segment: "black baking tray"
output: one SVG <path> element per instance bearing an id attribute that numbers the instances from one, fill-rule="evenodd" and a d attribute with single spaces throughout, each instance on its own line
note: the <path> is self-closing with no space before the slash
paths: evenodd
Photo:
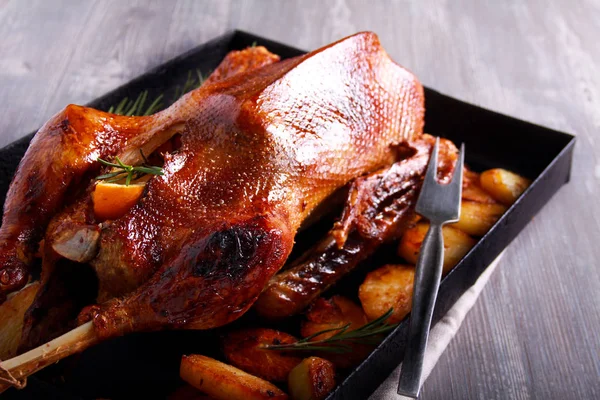
<path id="1" fill-rule="evenodd" d="M 478 278 L 485 269 L 519 233 L 561 186 L 569 181 L 575 137 L 571 135 L 526 122 L 472 105 L 426 88 L 426 132 L 449 139 L 456 143 L 466 143 L 466 163 L 477 170 L 495 167 L 505 168 L 532 179 L 533 183 L 478 243 L 442 281 L 433 319 L 435 324 Z M 181 384 L 178 375 L 180 354 L 198 352 L 211 355 L 216 347 L 210 332 L 171 331 L 136 334 L 102 343 L 78 356 L 59 363 L 70 367 L 67 382 L 52 381 L 52 372 L 32 377 L 24 390 L 11 389 L 5 393 L 6 398 L 46 398 L 67 399 L 90 398 L 163 398 Z M 143 90 L 149 90 L 149 99 L 163 92 L 168 99 L 186 80 L 189 72 L 197 69 L 206 74 L 213 70 L 230 50 L 241 49 L 256 43 L 285 58 L 301 55 L 304 51 L 236 29 L 199 46 L 91 102 L 89 106 L 105 110 L 125 97 L 134 98 Z M 328 399 L 366 399 L 403 359 L 407 324 L 405 319 L 370 355 L 342 381 Z M 34 132 L 0 150 L 0 203 L 4 201 L 12 176 Z"/>

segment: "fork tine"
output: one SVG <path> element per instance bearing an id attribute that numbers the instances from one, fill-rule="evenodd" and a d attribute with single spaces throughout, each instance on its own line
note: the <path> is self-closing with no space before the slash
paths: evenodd
<path id="1" fill-rule="evenodd" d="M 438 160 L 439 140 L 437 136 L 431 154 L 429 162 L 423 184 L 424 187 L 426 184 L 437 183 L 437 170 Z"/>
<path id="2" fill-rule="evenodd" d="M 462 187 L 464 164 L 465 145 L 463 143 L 460 148 L 460 152 L 459 152 L 452 178 L 451 182 L 447 186 L 448 194 L 448 198 L 453 200 L 448 204 L 452 204 L 454 206 L 454 210 L 452 210 L 454 215 L 454 219 L 458 219 L 460 216 L 460 211 L 462 192 Z"/>
<path id="3" fill-rule="evenodd" d="M 454 171 L 453 180 L 457 178 L 460 180 L 462 180 L 463 171 L 464 167 L 464 163 L 465 145 L 466 144 L 462 143 L 459 152 L 459 157 L 457 161 L 456 170 Z"/>
<path id="4" fill-rule="evenodd" d="M 430 157 L 426 172 L 417 201 L 415 209 L 420 215 L 425 215 L 430 207 L 430 201 L 435 194 L 436 188 L 440 187 L 437 181 L 437 169 L 438 159 L 439 137 L 436 138 Z"/>
<path id="5" fill-rule="evenodd" d="M 452 185 L 453 189 L 457 187 L 458 191 L 457 193 L 459 200 L 461 193 L 463 176 L 464 164 L 465 145 L 462 142 L 459 152 L 458 157 L 453 174 L 452 179 L 450 184 Z"/>

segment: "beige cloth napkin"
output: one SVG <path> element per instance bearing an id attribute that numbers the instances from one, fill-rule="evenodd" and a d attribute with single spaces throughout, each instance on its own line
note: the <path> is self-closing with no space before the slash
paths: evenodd
<path id="1" fill-rule="evenodd" d="M 429 375 L 442 354 L 460 327 L 466 315 L 475 303 L 480 293 L 487 283 L 491 275 L 495 269 L 503 253 L 501 253 L 488 267 L 481 275 L 474 285 L 465 292 L 456 302 L 443 318 L 431 329 L 429 337 L 424 361 L 422 383 L 426 380 Z M 399 365 L 395 370 L 380 386 L 371 396 L 369 400 L 391 400 L 408 399 L 408 398 L 397 394 L 397 388 L 401 365 Z"/>

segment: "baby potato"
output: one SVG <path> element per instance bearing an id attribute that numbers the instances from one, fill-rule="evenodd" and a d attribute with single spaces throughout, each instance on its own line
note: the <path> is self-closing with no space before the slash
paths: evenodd
<path id="1" fill-rule="evenodd" d="M 462 200 L 466 200 L 480 203 L 484 203 L 493 204 L 497 203 L 496 199 L 493 197 L 486 191 L 478 185 L 471 185 L 463 187 L 462 194 Z"/>
<path id="2" fill-rule="evenodd" d="M 412 303 L 412 297 L 415 271 L 414 266 L 404 265 L 386 265 L 369 273 L 359 288 L 359 296 L 363 309 L 369 320 L 377 319 L 393 308 L 393 312 L 387 321 L 389 323 L 396 323 L 401 321 L 410 311 Z"/>
<path id="3" fill-rule="evenodd" d="M 473 236 L 483 236 L 503 214 L 507 209 L 507 207 L 501 204 L 496 203 L 492 204 L 486 204 L 469 201 L 462 201 L 461 206 L 461 211 L 460 220 L 451 226 Z"/>
<path id="4" fill-rule="evenodd" d="M 293 343 L 297 341 L 295 337 L 286 333 L 271 329 L 261 328 L 249 328 L 235 331 L 226 335 L 223 341 L 223 351 L 228 362 L 237 367 L 247 372 L 269 381 L 282 382 L 286 381 L 290 371 L 303 360 L 303 358 L 273 350 L 265 349 L 265 345 L 274 345 Z"/>
<path id="5" fill-rule="evenodd" d="M 323 400 L 335 387 L 335 367 L 330 361 L 317 357 L 306 358 L 291 371 L 288 378 L 288 390 L 292 400 Z"/>
<path id="6" fill-rule="evenodd" d="M 482 203 L 496 203 L 497 201 L 486 191 L 481 187 L 480 182 L 480 175 L 476 173 L 465 168 L 463 177 L 462 198 L 464 200 L 472 201 Z"/>
<path id="7" fill-rule="evenodd" d="M 31 305 L 34 300 L 39 287 L 39 282 L 35 282 L 26 286 L 19 291 L 10 295 L 4 303 L 0 304 L 0 360 L 6 360 L 16 355 L 21 338 L 25 312 Z"/>
<path id="8" fill-rule="evenodd" d="M 491 169 L 482 173 L 480 177 L 480 185 L 497 200 L 506 205 L 512 205 L 516 200 L 525 190 L 531 183 L 531 181 L 525 178 L 504 169 Z"/>
<path id="9" fill-rule="evenodd" d="M 301 328 L 301 336 L 306 337 L 327 329 L 340 328 L 350 323 L 349 331 L 356 329 L 367 323 L 367 319 L 362 309 L 352 301 L 342 296 L 334 296 L 330 299 L 318 298 L 311 306 L 306 314 L 307 321 L 303 321 Z M 328 338 L 334 335 L 337 331 L 333 331 L 316 336 L 313 340 L 320 340 Z"/>
<path id="10" fill-rule="evenodd" d="M 361 307 L 357 305 L 352 301 L 342 296 L 334 296 L 330 299 L 318 298 L 311 306 L 306 314 L 307 320 L 301 324 L 301 336 L 306 337 L 327 329 L 340 328 L 350 323 L 348 331 L 356 329 L 367 323 L 367 318 Z M 339 354 L 326 352 L 317 352 L 318 355 L 334 363 L 336 367 L 343 368 L 352 368 L 358 364 L 367 357 L 374 347 L 366 344 L 352 343 L 344 343 L 352 348 L 351 352 Z M 310 341 L 322 340 L 330 337 L 340 331 L 334 331 L 318 335 Z"/>
<path id="11" fill-rule="evenodd" d="M 451 227 L 447 225 L 442 228 L 442 232 L 444 240 L 444 252 L 443 275 L 450 271 L 475 244 L 475 240 L 461 230 L 454 228 L 458 225 L 454 223 Z M 429 223 L 421 222 L 406 231 L 400 241 L 398 252 L 405 260 L 412 264 L 416 264 L 422 243 L 429 227 Z M 487 204 L 475 203 L 484 206 L 491 206 Z"/>
<path id="12" fill-rule="evenodd" d="M 181 378 L 188 383 L 216 400 L 229 400 L 233 399 L 258 400 L 288 399 L 288 395 L 271 383 L 243 371 L 234 367 L 205 356 L 199 355 L 184 356 L 181 361 L 180 374 Z"/>

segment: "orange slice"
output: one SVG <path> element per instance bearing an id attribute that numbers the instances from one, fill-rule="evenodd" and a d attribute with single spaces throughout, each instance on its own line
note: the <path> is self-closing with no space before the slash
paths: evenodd
<path id="1" fill-rule="evenodd" d="M 128 185 L 102 182 L 98 182 L 92 195 L 92 199 L 94 204 L 94 212 L 97 219 L 102 221 L 116 219 L 126 214 L 137 202 L 141 196 L 145 187 L 145 183 L 135 183 Z"/>

